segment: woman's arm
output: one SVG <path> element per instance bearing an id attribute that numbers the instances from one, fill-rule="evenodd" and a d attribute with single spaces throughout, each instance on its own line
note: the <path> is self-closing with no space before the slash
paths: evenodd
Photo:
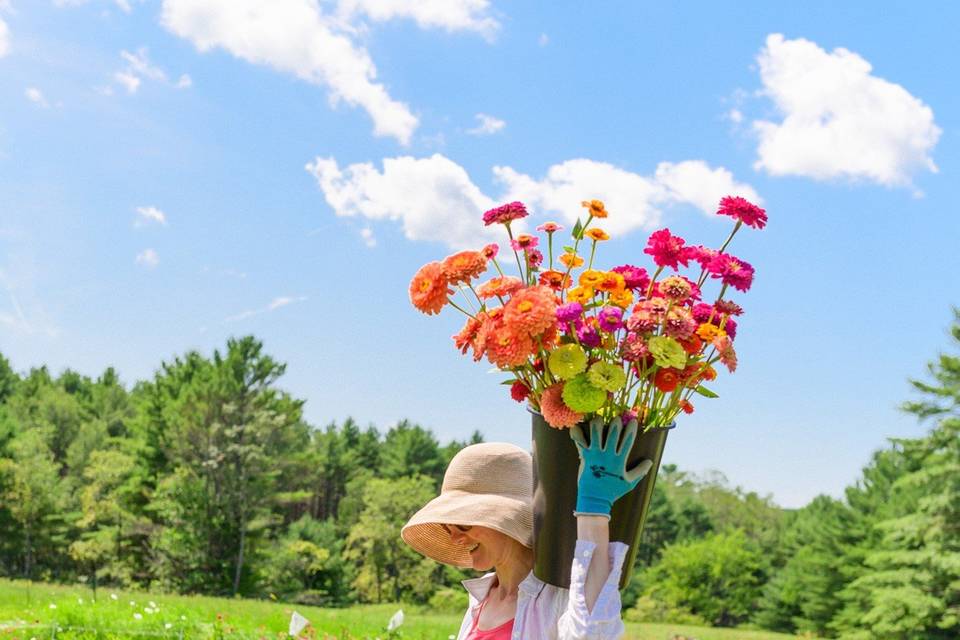
<path id="1" fill-rule="evenodd" d="M 584 594 L 588 611 L 592 611 L 599 595 L 610 574 L 609 535 L 609 519 L 599 515 L 577 515 L 577 524 L 578 540 L 594 543 L 596 546 L 587 573 L 584 589 Z"/>

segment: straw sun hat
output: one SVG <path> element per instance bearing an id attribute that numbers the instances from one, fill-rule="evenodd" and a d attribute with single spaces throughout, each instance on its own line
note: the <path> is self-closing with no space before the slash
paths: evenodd
<path id="1" fill-rule="evenodd" d="M 440 495 L 429 502 L 411 517 L 400 533 L 403 540 L 420 553 L 443 563 L 461 567 L 471 567 L 472 563 L 466 546 L 454 544 L 442 525 L 483 526 L 500 532 L 516 540 L 528 548 L 532 547 L 533 499 L 532 459 L 530 453 L 514 445 L 503 443 L 481 443 L 466 447 L 454 456 L 445 472 Z"/>

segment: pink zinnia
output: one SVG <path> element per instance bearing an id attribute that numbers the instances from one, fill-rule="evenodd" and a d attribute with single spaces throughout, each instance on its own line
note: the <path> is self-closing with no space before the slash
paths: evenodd
<path id="1" fill-rule="evenodd" d="M 766 225 L 767 217 L 765 210 L 739 196 L 726 196 L 721 201 L 717 214 L 730 216 L 753 228 L 762 229 Z"/>
<path id="2" fill-rule="evenodd" d="M 632 362 L 640 360 L 649 355 L 650 351 L 646 342 L 641 336 L 635 333 L 628 333 L 621 342 L 620 346 L 622 355 L 625 360 Z"/>
<path id="3" fill-rule="evenodd" d="M 497 256 L 499 249 L 499 245 L 495 243 L 492 243 L 485 246 L 481 251 L 481 252 L 489 261 Z"/>
<path id="4" fill-rule="evenodd" d="M 580 318 L 583 312 L 583 306 L 578 302 L 571 302 L 558 307 L 556 313 L 557 320 L 564 323 L 572 322 Z"/>
<path id="5" fill-rule="evenodd" d="M 750 264 L 729 254 L 722 253 L 717 255 L 707 266 L 707 271 L 715 278 L 720 278 L 723 283 L 744 292 L 748 291 L 752 283 L 754 275 L 754 269 Z"/>
<path id="6" fill-rule="evenodd" d="M 699 303 L 694 305 L 691 311 L 694 319 L 700 323 L 705 323 L 711 320 L 710 319 L 711 315 L 716 316 L 711 305 L 704 303 Z"/>
<path id="7" fill-rule="evenodd" d="M 701 245 L 691 247 L 690 258 L 700 264 L 703 269 L 705 269 L 709 263 L 719 252 L 716 250 L 705 247 Z"/>
<path id="8" fill-rule="evenodd" d="M 685 340 L 691 337 L 699 324 L 692 317 L 688 309 L 684 307 L 672 307 L 668 313 L 664 325 L 664 333 L 669 336 L 679 340 Z"/>
<path id="9" fill-rule="evenodd" d="M 540 400 L 540 411 L 546 421 L 550 426 L 558 429 L 569 428 L 577 424 L 583 419 L 584 415 L 569 408 L 562 400 L 562 394 L 564 383 L 556 383 L 543 391 Z"/>
<path id="10" fill-rule="evenodd" d="M 675 270 L 679 269 L 679 265 L 688 266 L 688 260 L 694 257 L 695 251 L 693 247 L 686 247 L 684 239 L 671 234 L 668 228 L 655 231 L 649 238 L 647 246 L 643 252 L 652 256 L 655 263 L 660 267 L 668 266 Z"/>
<path id="11" fill-rule="evenodd" d="M 516 201 L 508 203 L 487 211 L 483 215 L 483 220 L 486 226 L 498 223 L 508 224 L 514 220 L 526 217 L 528 213 L 525 207 L 521 202 Z"/>
<path id="12" fill-rule="evenodd" d="M 616 331 L 623 326 L 622 316 L 623 312 L 622 308 L 606 306 L 598 313 L 598 322 L 601 329 L 611 333 Z"/>
<path id="13" fill-rule="evenodd" d="M 538 244 L 538 237 L 526 234 L 521 234 L 510 241 L 511 247 L 517 251 L 522 251 L 536 248 Z"/>
<path id="14" fill-rule="evenodd" d="M 731 339 L 731 340 L 735 339 L 737 330 L 737 324 L 735 320 L 731 317 L 727 317 L 725 321 L 723 326 L 724 330 Z"/>
<path id="15" fill-rule="evenodd" d="M 563 229 L 563 227 L 554 222 L 547 222 L 537 227 L 537 231 L 542 231 L 548 233 L 553 233 L 559 231 Z"/>
<path id="16" fill-rule="evenodd" d="M 666 278 L 659 283 L 659 291 L 661 295 L 677 304 L 681 304 L 687 301 L 691 296 L 693 284 L 688 280 L 679 275 L 675 275 Z"/>
<path id="17" fill-rule="evenodd" d="M 618 273 L 624 278 L 626 288 L 633 290 L 646 290 L 649 285 L 649 277 L 646 270 L 642 268 L 630 265 L 622 265 L 612 269 L 613 272 Z"/>
<path id="18" fill-rule="evenodd" d="M 729 336 L 718 336 L 712 340 L 713 346 L 717 349 L 721 362 L 726 366 L 731 373 L 735 372 L 737 365 L 737 356 L 731 340 Z"/>
<path id="19" fill-rule="evenodd" d="M 737 304 L 729 300 L 719 300 L 714 303 L 714 307 L 718 313 L 727 315 L 738 316 L 743 313 L 743 309 Z"/>
<path id="20" fill-rule="evenodd" d="M 530 265 L 534 267 L 538 267 L 542 264 L 543 260 L 543 254 L 538 250 L 534 249 L 527 252 L 527 259 Z"/>

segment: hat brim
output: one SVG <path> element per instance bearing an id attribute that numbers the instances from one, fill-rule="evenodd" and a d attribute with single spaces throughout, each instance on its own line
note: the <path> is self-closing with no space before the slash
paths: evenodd
<path id="1" fill-rule="evenodd" d="M 533 520 L 532 505 L 526 501 L 495 494 L 480 494 L 462 491 L 448 491 L 433 499 L 411 517 L 401 531 L 401 538 L 419 553 L 443 563 L 462 568 L 472 568 L 472 562 L 467 546 L 453 543 L 449 534 L 441 525 L 482 526 L 503 533 L 528 548 L 532 548 L 532 528 Z"/>

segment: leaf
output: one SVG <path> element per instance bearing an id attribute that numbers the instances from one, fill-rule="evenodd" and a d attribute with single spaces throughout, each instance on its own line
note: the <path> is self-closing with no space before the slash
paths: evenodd
<path id="1" fill-rule="evenodd" d="M 719 396 L 714 392 L 702 386 L 695 387 L 695 392 L 699 394 L 708 398 L 718 398 Z"/>
<path id="2" fill-rule="evenodd" d="M 579 239 L 582 237 L 583 227 L 581 222 L 579 218 L 578 218 L 572 230 L 572 237 L 575 239 Z"/>
<path id="3" fill-rule="evenodd" d="M 502 385 L 511 385 L 518 381 L 516 378 L 512 378 L 499 383 Z"/>
<path id="4" fill-rule="evenodd" d="M 564 252 L 569 253 L 574 253 L 575 251 L 574 247 L 570 246 L 563 246 L 563 248 Z"/>

